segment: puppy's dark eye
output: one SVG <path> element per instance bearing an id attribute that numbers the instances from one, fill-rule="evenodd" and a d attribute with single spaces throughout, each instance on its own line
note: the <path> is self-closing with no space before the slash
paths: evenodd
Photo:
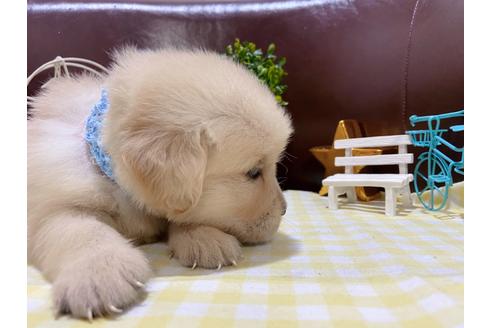
<path id="1" fill-rule="evenodd" d="M 247 177 L 253 180 L 255 180 L 261 176 L 262 172 L 260 168 L 254 168 L 252 169 L 246 173 Z"/>

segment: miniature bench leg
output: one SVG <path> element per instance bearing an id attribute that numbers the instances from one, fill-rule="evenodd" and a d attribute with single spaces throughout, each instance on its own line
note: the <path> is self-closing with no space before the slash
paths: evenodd
<path id="1" fill-rule="evenodd" d="M 329 204 L 329 208 L 333 210 L 334 210 L 338 209 L 338 205 L 336 189 L 334 186 L 329 186 L 328 196 Z"/>
<path id="2" fill-rule="evenodd" d="M 407 185 L 402 188 L 402 198 L 403 206 L 407 208 L 412 206 L 412 202 L 410 190 L 410 186 L 408 185 Z"/>
<path id="3" fill-rule="evenodd" d="M 396 193 L 394 188 L 385 188 L 385 214 L 389 216 L 395 216 L 396 214 L 396 199 L 397 193 Z"/>
<path id="4" fill-rule="evenodd" d="M 351 202 L 356 202 L 356 195 L 355 188 L 353 187 L 349 187 L 346 192 L 348 201 Z"/>

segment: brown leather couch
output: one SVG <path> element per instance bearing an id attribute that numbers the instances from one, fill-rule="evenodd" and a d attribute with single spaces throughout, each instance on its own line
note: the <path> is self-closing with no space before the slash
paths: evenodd
<path id="1" fill-rule="evenodd" d="M 458 110 L 464 106 L 463 77 L 463 0 L 420 0 L 415 12 L 416 1 L 398 0 L 295 0 L 291 1 L 231 0 L 116 0 L 110 1 L 28 0 L 28 73 L 57 55 L 83 57 L 105 64 L 109 62 L 108 52 L 115 47 L 129 43 L 144 47 L 162 45 L 199 46 L 223 52 L 225 46 L 237 37 L 254 42 L 263 47 L 272 42 L 276 43 L 279 54 L 287 57 L 288 89 L 286 96 L 296 131 L 287 152 L 293 156 L 285 162 L 289 172 L 279 165 L 279 175 L 288 178 L 282 187 L 289 189 L 318 190 L 324 169 L 309 152 L 309 148 L 319 145 L 330 144 L 338 121 L 342 119 L 355 119 L 360 121 L 368 135 L 379 135 L 401 133 L 408 129 L 408 117 L 412 114 L 429 114 Z M 457 135 L 451 138 L 458 145 L 463 145 L 463 136 Z M 34 93 L 39 86 L 39 79 L 27 92 Z"/>

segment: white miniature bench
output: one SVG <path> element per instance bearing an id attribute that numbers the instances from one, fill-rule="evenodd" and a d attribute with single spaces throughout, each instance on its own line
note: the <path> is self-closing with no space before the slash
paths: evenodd
<path id="1" fill-rule="evenodd" d="M 372 187 L 381 187 L 385 189 L 385 214 L 393 216 L 396 214 L 396 201 L 399 194 L 403 195 L 403 204 L 406 208 L 411 205 L 410 190 L 409 184 L 413 179 L 413 175 L 408 173 L 408 164 L 413 163 L 413 154 L 407 152 L 407 145 L 412 144 L 408 135 L 395 135 L 391 136 L 384 136 L 336 140 L 334 143 L 334 149 L 345 149 L 345 157 L 335 157 L 335 166 L 345 166 L 345 173 L 337 174 L 327 177 L 321 182 L 328 187 L 328 204 L 330 209 L 338 209 L 338 195 L 346 193 L 349 201 L 353 202 L 356 200 L 355 187 L 363 186 Z M 379 165 L 399 165 L 399 174 L 353 174 L 353 166 L 364 165 L 368 166 Z M 379 147 L 384 147 L 386 146 L 398 146 L 398 154 L 394 154 L 363 156 L 352 156 L 352 148 Z"/>

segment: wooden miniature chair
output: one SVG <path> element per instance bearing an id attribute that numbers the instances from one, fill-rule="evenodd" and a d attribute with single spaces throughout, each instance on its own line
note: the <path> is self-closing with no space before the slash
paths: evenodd
<path id="1" fill-rule="evenodd" d="M 335 157 L 344 155 L 344 149 L 336 149 L 332 146 L 318 146 L 310 149 L 310 151 L 314 156 L 325 168 L 324 178 L 334 174 L 343 172 L 343 168 L 337 167 L 335 165 Z M 349 119 L 339 121 L 333 138 L 333 143 L 337 140 L 352 138 L 358 138 L 365 137 L 361 125 L 358 121 Z M 355 188 L 357 199 L 363 201 L 369 201 L 374 200 L 380 197 L 380 192 L 374 188 L 357 187 Z M 356 156 L 377 155 L 389 152 L 395 152 L 394 147 L 387 148 L 356 148 L 352 150 L 352 154 Z M 322 184 L 319 194 L 322 196 L 328 194 L 328 188 Z M 353 167 L 353 172 L 358 173 L 363 170 L 366 166 L 359 165 Z"/>
<path id="2" fill-rule="evenodd" d="M 345 173 L 336 174 L 328 177 L 322 181 L 323 185 L 327 186 L 329 190 L 328 203 L 330 209 L 338 209 L 338 195 L 346 192 L 348 200 L 352 202 L 356 200 L 355 187 L 368 186 L 377 187 L 381 187 L 385 189 L 385 211 L 386 215 L 396 215 L 396 199 L 399 194 L 403 194 L 403 202 L 404 206 L 411 206 L 410 189 L 409 184 L 413 179 L 413 175 L 408 173 L 408 164 L 413 163 L 413 154 L 407 152 L 407 145 L 412 144 L 409 135 L 395 135 L 393 136 L 385 136 L 336 140 L 334 143 L 334 149 L 345 149 L 345 157 L 335 157 L 335 166 L 345 166 Z M 357 165 L 399 165 L 399 174 L 354 174 L 353 169 Z M 387 146 L 398 146 L 398 154 L 359 156 L 353 156 L 352 150 L 355 148 L 374 147 L 384 147 Z"/>

